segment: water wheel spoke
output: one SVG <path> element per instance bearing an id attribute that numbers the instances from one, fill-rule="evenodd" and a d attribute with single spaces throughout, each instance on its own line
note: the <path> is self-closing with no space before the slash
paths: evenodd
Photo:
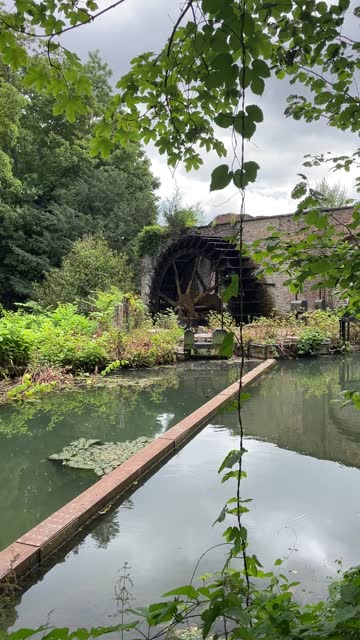
<path id="1" fill-rule="evenodd" d="M 178 303 L 170 298 L 165 294 L 161 292 L 160 291 L 159 297 L 170 304 L 171 306 L 176 307 L 178 306 Z"/>
<path id="2" fill-rule="evenodd" d="M 204 297 L 212 292 L 218 288 L 218 283 L 216 283 L 203 292 L 194 297 L 194 304 L 195 304 Z"/>
<path id="3" fill-rule="evenodd" d="M 181 293 L 181 288 L 178 273 L 176 263 L 176 261 L 175 260 L 172 264 L 173 266 L 175 277 L 177 292 L 177 293 L 180 298 L 182 291 Z"/>
<path id="4" fill-rule="evenodd" d="M 207 288 L 207 286 L 205 284 L 203 279 L 201 275 L 197 269 L 196 274 L 197 278 L 202 287 L 205 292 Z"/>
<path id="5" fill-rule="evenodd" d="M 192 285 L 194 280 L 195 274 L 197 274 L 198 266 L 199 266 L 200 256 L 197 256 L 194 262 L 194 265 L 190 279 L 186 289 L 186 293 L 189 294 L 191 290 Z"/>

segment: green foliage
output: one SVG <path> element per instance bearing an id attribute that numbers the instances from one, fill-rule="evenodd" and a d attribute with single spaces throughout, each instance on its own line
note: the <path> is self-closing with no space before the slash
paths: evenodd
<path id="1" fill-rule="evenodd" d="M 179 325 L 171 329 L 161 329 L 157 328 L 149 332 L 149 326 L 144 327 L 136 330 L 128 335 L 124 336 L 123 343 L 123 356 L 130 366 L 141 366 L 150 367 L 162 364 L 173 364 L 176 360 L 175 349 L 179 342 L 179 339 L 183 332 Z"/>
<path id="2" fill-rule="evenodd" d="M 139 234 L 137 239 L 138 255 L 141 257 L 148 255 L 153 257 L 158 255 L 168 236 L 168 229 L 157 224 L 154 225 L 145 226 Z"/>
<path id="3" fill-rule="evenodd" d="M 4 312 L 0 320 L 0 367 L 5 369 L 12 368 L 20 368 L 26 366 L 30 359 L 31 350 L 33 345 L 34 336 L 28 319 L 21 314 L 16 314 L 8 312 Z"/>
<path id="4" fill-rule="evenodd" d="M 324 343 L 327 337 L 325 333 L 318 329 L 310 328 L 302 332 L 297 344 L 298 354 L 304 356 L 310 355 L 311 356 L 317 355 L 320 352 L 322 344 Z"/>
<path id="5" fill-rule="evenodd" d="M 343 207 L 347 205 L 349 201 L 349 197 L 347 189 L 339 183 L 337 184 L 329 184 L 325 178 L 315 184 L 315 191 L 321 194 L 321 203 L 323 207 L 335 208 L 339 208 Z"/>
<path id="6" fill-rule="evenodd" d="M 221 328 L 223 323 L 224 328 L 230 331 L 235 332 L 236 328 L 236 324 L 232 315 L 228 311 L 224 311 L 223 314 L 214 311 L 210 311 L 207 316 L 208 326 L 211 331 Z"/>
<path id="7" fill-rule="evenodd" d="M 154 320 L 154 324 L 156 328 L 161 329 L 166 329 L 176 331 L 179 329 L 179 325 L 178 316 L 173 309 L 168 309 L 163 312 L 156 314 Z"/>
<path id="8" fill-rule="evenodd" d="M 137 366 L 151 366 L 175 362 L 175 350 L 182 332 L 171 316 L 167 317 L 165 322 L 153 325 L 147 314 L 145 306 L 141 299 L 112 287 L 109 291 L 100 292 L 89 300 L 90 315 L 80 314 L 76 305 L 68 303 L 59 305 L 52 310 L 44 310 L 33 304 L 33 313 L 22 311 L 15 312 L 5 311 L 0 319 L 0 372 L 4 375 L 9 374 L 18 374 L 26 368 L 30 367 L 31 379 L 25 375 L 18 389 L 10 393 L 10 397 L 29 397 L 35 393 L 47 390 L 46 385 L 61 382 L 57 375 L 34 376 L 34 372 L 45 371 L 51 366 L 67 372 L 93 371 L 104 370 L 104 375 L 120 367 Z M 116 325 L 115 311 L 119 302 L 127 303 L 129 310 L 129 321 L 121 330 Z"/>
<path id="9" fill-rule="evenodd" d="M 93 369 L 97 366 L 101 366 L 106 360 L 106 352 L 101 340 L 94 337 L 96 326 L 94 322 L 84 316 L 78 314 L 75 306 L 70 304 L 57 307 L 53 312 L 36 315 L 19 312 L 5 312 L 0 321 L 0 333 L 1 339 L 0 363 L 1 369 L 5 372 L 13 369 L 30 365 L 36 368 L 51 365 L 56 365 L 74 370 L 83 369 Z"/>
<path id="10" fill-rule="evenodd" d="M 227 358 L 232 356 L 234 352 L 235 344 L 235 334 L 232 332 L 228 332 L 225 336 L 220 347 L 219 351 L 219 355 Z"/>
<path id="11" fill-rule="evenodd" d="M 114 372 L 118 371 L 120 368 L 125 367 L 129 365 L 129 361 L 123 359 L 121 360 L 116 360 L 110 363 L 106 368 L 101 371 L 101 375 L 105 377 L 107 375 Z"/>
<path id="12" fill-rule="evenodd" d="M 87 111 L 72 124 L 63 115 L 53 115 L 57 99 L 47 94 L 47 62 L 39 55 L 32 57 L 31 74 L 38 70 L 38 80 L 32 85 L 23 69 L 15 73 L 8 68 L 0 67 L 0 253 L 2 258 L 0 268 L 0 300 L 9 308 L 14 302 L 27 300 L 32 294 L 32 283 L 40 280 L 53 267 L 58 267 L 62 259 L 70 250 L 73 242 L 85 234 L 102 234 L 115 251 L 127 254 L 130 260 L 134 261 L 134 239 L 143 226 L 155 222 L 157 213 L 157 204 L 154 191 L 158 184 L 151 173 L 149 163 L 136 141 L 125 149 L 116 143 L 107 159 L 91 157 L 90 143 L 95 123 L 111 100 L 110 71 L 96 53 L 91 55 L 82 70 L 92 87 L 91 95 L 87 95 Z M 67 66 L 71 63 L 60 57 L 55 64 Z"/>
<path id="13" fill-rule="evenodd" d="M 58 304 L 71 303 L 76 304 L 81 313 L 89 311 L 94 292 L 98 290 L 105 291 L 113 287 L 125 291 L 129 290 L 131 283 L 131 275 L 126 258 L 112 251 L 105 240 L 100 237 L 88 236 L 75 242 L 70 252 L 64 259 L 60 268 L 50 270 L 46 275 L 43 283 L 34 287 L 34 293 L 38 302 L 45 308 L 55 308 Z M 116 289 L 113 289 L 112 297 Z"/>
<path id="14" fill-rule="evenodd" d="M 168 198 L 163 201 L 160 210 L 160 216 L 163 218 L 170 233 L 181 233 L 186 229 L 201 224 L 203 217 L 203 212 L 198 202 L 192 205 L 183 204 L 183 196 L 180 190 L 176 188 L 171 198 Z"/>
<path id="15" fill-rule="evenodd" d="M 21 383 L 13 387 L 12 389 L 8 391 L 7 396 L 7 401 L 21 401 L 34 398 L 34 396 L 41 394 L 50 392 L 57 384 L 56 380 L 49 382 L 41 382 L 33 383 L 31 374 L 24 374 L 23 378 Z"/>
<path id="16" fill-rule="evenodd" d="M 300 340 L 304 333 L 318 331 L 323 335 L 324 340 L 329 339 L 333 347 L 337 346 L 339 342 L 339 316 L 338 312 L 330 310 L 316 310 L 304 313 L 298 318 L 295 313 L 290 313 L 283 317 L 271 316 L 273 317 L 261 317 L 254 320 L 251 324 L 245 325 L 243 331 L 245 342 L 254 342 L 264 344 L 276 343 L 281 346 L 287 339 Z"/>

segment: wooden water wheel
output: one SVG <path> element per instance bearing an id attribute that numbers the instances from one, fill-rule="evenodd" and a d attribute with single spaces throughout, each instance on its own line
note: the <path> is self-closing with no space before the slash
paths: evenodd
<path id="1" fill-rule="evenodd" d="M 243 313 L 244 317 L 259 315 L 262 310 L 262 287 L 253 274 L 254 267 L 249 259 L 244 257 L 241 262 L 239 253 L 235 245 L 220 238 L 189 235 L 176 241 L 161 254 L 156 265 L 152 282 L 150 298 L 150 310 L 154 313 L 170 308 L 175 310 L 181 318 L 200 322 L 205 319 L 210 310 L 221 311 L 221 293 L 230 281 L 232 274 L 238 274 L 242 279 L 244 293 L 243 298 Z M 229 303 L 229 310 L 238 322 L 241 318 L 241 302 L 239 296 L 231 299 Z"/>

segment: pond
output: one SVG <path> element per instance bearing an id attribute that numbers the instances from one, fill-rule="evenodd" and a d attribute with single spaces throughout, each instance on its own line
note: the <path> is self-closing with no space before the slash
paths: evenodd
<path id="1" fill-rule="evenodd" d="M 47 460 L 48 456 L 58 452 L 72 441 L 81 438 L 98 438 L 103 441 L 118 442 L 135 439 L 141 436 L 153 438 L 169 428 L 238 378 L 238 364 L 230 364 L 222 361 L 194 362 L 172 367 L 163 367 L 150 371 L 134 371 L 113 379 L 105 386 L 95 386 L 90 383 L 87 387 L 64 392 L 57 392 L 44 396 L 38 401 L 0 407 L 0 549 L 2 549 L 99 479 L 95 474 L 68 468 Z M 246 368 L 254 366 L 250 362 Z"/>
<path id="2" fill-rule="evenodd" d="M 333 402 L 341 389 L 358 388 L 360 384 L 360 357 L 356 355 L 350 358 L 325 358 L 281 363 L 255 384 L 243 409 L 247 452 L 244 462 L 248 475 L 242 486 L 242 496 L 254 498 L 246 520 L 251 546 L 266 568 L 271 568 L 276 557 L 286 557 L 281 571 L 302 582 L 306 595 L 299 589 L 297 595 L 301 600 L 310 594 L 313 600 L 324 595 L 329 576 L 336 576 L 339 559 L 345 568 L 359 563 L 360 507 L 358 498 L 360 487 L 360 414 L 351 406 L 343 408 Z M 123 565 L 128 562 L 132 583 L 127 585 L 131 595 L 130 606 L 145 605 L 158 600 L 167 589 L 189 582 L 197 562 L 205 550 L 221 542 L 222 523 L 211 527 L 225 501 L 234 492 L 229 483 L 221 484 L 216 471 L 227 451 L 238 444 L 236 415 L 220 412 L 201 433 L 119 506 L 103 515 L 56 557 L 47 573 L 32 578 L 32 587 L 17 596 L 17 604 L 8 613 L 8 625 L 32 627 L 48 621 L 58 626 L 112 625 L 119 621 L 119 604 L 116 594 Z M 225 549 L 220 547 L 212 550 L 203 557 L 196 571 L 197 576 L 221 567 Z M 198 378 L 194 376 L 187 392 L 198 393 Z"/>

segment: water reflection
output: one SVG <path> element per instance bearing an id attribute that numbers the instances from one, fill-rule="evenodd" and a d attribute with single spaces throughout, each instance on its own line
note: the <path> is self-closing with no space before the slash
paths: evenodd
<path id="1" fill-rule="evenodd" d="M 310 455 L 319 459 L 336 461 L 347 466 L 360 468 L 360 412 L 351 405 L 343 407 L 339 397 L 340 392 L 350 388 L 360 388 L 360 357 L 333 360 L 329 358 L 282 363 L 276 371 L 270 372 L 263 380 L 260 386 L 254 387 L 251 402 L 244 405 L 244 414 L 248 428 L 247 433 L 251 436 L 276 443 L 279 447 Z M 225 417 L 223 426 L 229 426 L 230 417 Z"/>
<path id="2" fill-rule="evenodd" d="M 113 388 L 92 386 L 65 392 L 56 392 L 44 396 L 38 401 L 0 407 L 0 550 L 89 486 L 98 479 L 94 474 L 56 465 L 47 460 L 48 456 L 60 450 L 71 441 L 83 437 L 119 442 L 134 439 L 140 436 L 156 437 L 228 385 L 238 376 L 238 366 L 220 362 L 211 362 L 164 368 L 149 372 L 133 372 L 113 382 Z"/>
<path id="3" fill-rule="evenodd" d="M 253 551 L 258 554 L 265 567 L 271 567 L 275 557 L 288 557 L 282 569 L 286 573 L 293 572 L 316 597 L 323 594 L 327 576 L 336 574 L 336 558 L 342 559 L 345 567 L 358 563 L 358 543 L 360 532 L 360 509 L 357 496 L 360 487 L 359 458 L 360 416 L 352 406 L 344 409 L 332 404 L 339 392 L 360 378 L 360 358 L 356 356 L 349 360 L 325 359 L 282 363 L 252 388 L 250 400 L 244 405 L 248 479 L 243 486 L 243 496 L 255 498 L 246 522 Z M 114 613 L 114 589 L 120 568 L 128 561 L 132 568 L 134 607 L 158 600 L 161 594 L 177 584 L 185 584 L 190 578 L 196 562 L 205 549 L 220 542 L 222 526 L 212 527 L 212 523 L 231 491 L 231 487 L 220 483 L 216 471 L 227 451 L 237 445 L 236 415 L 220 413 L 210 425 L 132 495 L 131 499 L 93 524 L 76 549 L 71 551 L 19 599 L 16 610 L 17 626 L 34 626 L 44 622 L 50 610 L 53 624 L 74 626 L 107 624 Z M 215 549 L 203 559 L 198 571 L 199 575 L 220 567 L 223 557 L 223 549 Z M 353 420 L 352 437 L 348 437 L 338 425 L 344 415 L 346 425 L 350 414 Z M 202 383 L 197 378 L 186 388 L 189 396 L 195 393 Z M 162 406 L 158 416 L 168 413 Z M 335 421 L 331 412 L 335 408 Z M 177 411 L 175 402 L 172 414 Z"/>

